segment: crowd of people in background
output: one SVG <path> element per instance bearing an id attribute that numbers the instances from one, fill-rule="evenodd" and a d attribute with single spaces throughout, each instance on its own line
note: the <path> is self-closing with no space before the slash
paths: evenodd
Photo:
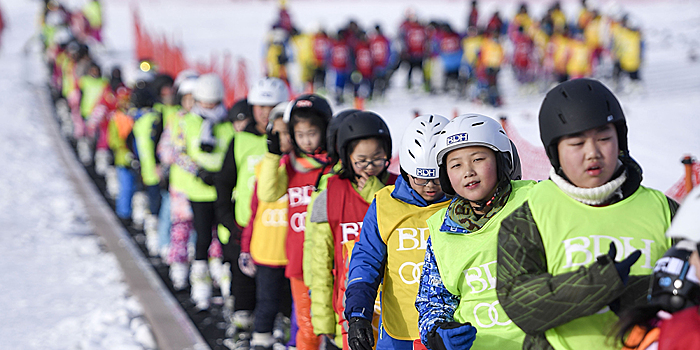
<path id="1" fill-rule="evenodd" d="M 122 224 L 144 229 L 147 252 L 167 265 L 173 290 L 188 293 L 194 308 L 208 313 L 214 294 L 223 297 L 227 330 L 223 345 L 236 350 L 397 349 L 535 349 L 639 348 L 631 342 L 672 343 L 695 349 L 700 343 L 697 326 L 668 331 L 676 312 L 686 322 L 700 322 L 697 242 L 685 241 L 678 244 L 665 235 L 679 204 L 660 192 L 641 185 L 641 167 L 629 154 L 626 117 L 615 94 L 599 81 L 585 77 L 599 74 L 606 54 L 614 58 L 616 77 L 623 72 L 638 80 L 642 37 L 629 19 L 607 20 L 584 6 L 575 24 L 569 23 L 556 3 L 539 22 L 531 18 L 524 3 L 512 21 L 503 21 L 497 11 L 486 26 L 481 26 L 476 0 L 472 2 L 466 37 L 441 22 L 422 23 L 410 9 L 396 39 L 389 41 L 378 24 L 369 35 L 352 22 L 335 35 L 319 29 L 306 35 L 297 32 L 284 8 L 267 49 L 267 75 L 251 85 L 247 97 L 225 107 L 223 82 L 217 74 L 185 70 L 172 78 L 150 62 L 141 60 L 136 75 L 124 82 L 119 67 L 104 75 L 89 47 L 101 39 L 98 0 L 73 13 L 54 1 L 48 1 L 41 18 L 49 85 L 64 136 L 76 144 L 79 159 L 104 178 Z M 471 113 L 449 119 L 432 113 L 415 117 L 399 140 L 399 174 L 389 173 L 394 138 L 382 115 L 361 109 L 334 109 L 322 93 L 325 88 L 341 107 L 349 84 L 356 99 L 383 96 L 400 64 L 408 66 L 407 88 L 412 90 L 415 71 L 422 72 L 421 89 L 427 92 L 452 89 L 495 106 L 501 104 L 497 77 L 507 61 L 521 84 L 558 83 L 546 95 L 539 113 L 541 139 L 552 167 L 548 181 L 523 181 L 516 147 L 496 119 Z M 293 95 L 285 65 L 289 60 L 287 45 L 294 45 L 304 81 L 313 92 Z M 431 70 L 438 65 L 445 69 L 443 87 L 432 87 Z M 697 239 L 697 231 L 683 231 L 676 227 L 677 237 Z M 630 67 L 626 49 L 639 55 Z M 608 333 L 621 328 L 618 339 Z"/>
<path id="2" fill-rule="evenodd" d="M 510 17 L 498 10 L 486 15 L 480 11 L 478 2 L 474 0 L 471 5 L 465 27 L 442 20 L 420 18 L 415 9 L 408 7 L 395 37 L 387 36 L 380 22 L 370 28 L 362 28 L 352 19 L 335 32 L 318 24 L 301 32 L 295 27 L 283 1 L 278 20 L 269 32 L 264 57 L 265 74 L 285 80 L 295 79 L 308 91 L 325 91 L 341 105 L 348 95 L 365 100 L 384 96 L 393 75 L 400 67 L 407 69 L 406 88 L 410 90 L 417 85 L 428 93 L 447 93 L 452 91 L 460 98 L 498 106 L 503 103 L 499 87 L 499 76 L 509 70 L 524 92 L 541 92 L 560 82 L 575 78 L 588 77 L 612 80 L 618 89 L 622 89 L 621 78 L 627 75 L 632 82 L 631 89 L 639 89 L 640 69 L 643 61 L 644 41 L 638 21 L 617 7 L 604 13 L 601 8 L 591 8 L 582 0 L 578 14 L 564 14 L 559 1 L 554 1 L 542 15 L 532 14 L 526 2 L 520 4 L 516 13 Z M 300 76 L 290 77 L 287 67 L 293 60 L 300 66 Z M 423 77 L 419 84 L 415 83 L 416 70 Z"/>

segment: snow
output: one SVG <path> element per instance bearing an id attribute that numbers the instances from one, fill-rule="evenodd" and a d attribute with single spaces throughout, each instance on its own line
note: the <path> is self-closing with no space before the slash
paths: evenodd
<path id="1" fill-rule="evenodd" d="M 130 294 L 114 256 L 104 251 L 92 230 L 82 203 L 72 187 L 49 138 L 36 97 L 38 87 L 45 76 L 37 53 L 23 54 L 23 47 L 35 30 L 40 1 L 3 1 L 2 7 L 10 28 L 4 35 L 0 55 L 0 113 L 3 117 L 0 129 L 0 162 L 4 165 L 0 177 L 0 278 L 0 325 L 1 349 L 140 349 L 153 339 L 141 333 L 141 307 Z M 645 170 L 644 185 L 665 191 L 684 174 L 679 159 L 686 154 L 700 156 L 700 63 L 687 59 L 692 46 L 697 50 L 700 36 L 700 3 L 692 1 L 624 1 L 618 3 L 642 22 L 647 39 L 647 54 L 642 76 L 645 81 L 645 93 L 620 95 L 628 119 L 630 150 Z M 137 7 L 150 33 L 163 33 L 182 42 L 188 59 L 208 60 L 210 53 L 228 51 L 247 60 L 249 83 L 260 77 L 263 38 L 277 11 L 277 1 L 176 0 L 131 2 L 116 0 L 104 0 L 106 49 L 100 52 L 105 68 L 118 63 L 125 67 L 133 64 L 133 27 L 130 10 Z M 519 93 L 508 72 L 503 72 L 505 107 L 496 109 L 458 100 L 451 96 L 435 96 L 405 91 L 402 73 L 398 73 L 385 100 L 366 103 L 366 107 L 379 113 L 388 121 L 397 148 L 400 137 L 414 110 L 451 116 L 455 111 L 481 113 L 494 117 L 506 115 L 521 135 L 535 146 L 540 146 L 536 114 L 545 93 L 525 95 Z M 292 19 L 303 29 L 322 23 L 331 30 L 353 17 L 364 28 L 380 22 L 388 34 L 394 35 L 407 6 L 412 6 L 421 18 L 439 18 L 449 20 L 459 30 L 463 30 L 468 1 L 367 1 L 307 1 L 289 2 Z M 499 6 L 504 17 L 510 17 L 518 2 L 496 2 L 480 1 L 482 19 Z M 571 16 L 578 11 L 578 0 L 563 3 L 564 11 Z M 539 14 L 550 1 L 530 1 L 532 11 Z"/>

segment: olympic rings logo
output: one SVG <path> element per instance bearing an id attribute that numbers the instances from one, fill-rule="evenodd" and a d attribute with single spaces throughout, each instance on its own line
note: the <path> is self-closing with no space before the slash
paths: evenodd
<path id="1" fill-rule="evenodd" d="M 422 270 L 422 265 L 423 267 L 424 262 L 416 263 L 408 261 L 402 264 L 398 269 L 398 273 L 401 279 L 404 283 L 409 285 L 419 283 Z M 412 279 L 408 280 L 404 277 L 403 269 L 407 266 L 412 266 L 411 275 Z"/>
<path id="2" fill-rule="evenodd" d="M 264 226 L 273 227 L 280 227 L 287 226 L 287 208 L 283 209 L 267 209 L 263 211 L 262 216 L 262 222 Z"/>
<path id="3" fill-rule="evenodd" d="M 490 328 L 496 325 L 502 326 L 506 326 L 513 322 L 509 319 L 504 322 L 499 322 L 499 312 L 495 305 L 499 305 L 499 301 L 497 300 L 492 303 L 480 303 L 475 306 L 474 311 L 474 315 L 476 322 L 480 327 L 485 328 Z M 488 316 L 491 322 L 487 324 L 482 323 L 477 314 L 482 307 L 487 307 Z"/>

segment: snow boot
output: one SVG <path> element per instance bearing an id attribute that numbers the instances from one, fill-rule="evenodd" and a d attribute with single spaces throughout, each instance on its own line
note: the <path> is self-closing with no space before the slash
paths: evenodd
<path id="1" fill-rule="evenodd" d="M 219 288 L 220 284 L 223 266 L 222 259 L 220 258 L 209 258 L 208 264 L 211 277 L 214 287 Z"/>
<path id="2" fill-rule="evenodd" d="M 105 175 L 105 179 L 108 196 L 112 199 L 116 199 L 119 194 L 119 182 L 116 168 L 110 165 L 106 171 Z"/>
<path id="3" fill-rule="evenodd" d="M 154 257 L 159 255 L 159 239 L 157 230 L 158 224 L 158 219 L 157 215 L 150 214 L 145 217 L 144 223 L 144 230 L 146 237 L 146 246 L 150 256 Z"/>
<path id="4" fill-rule="evenodd" d="M 187 286 L 187 281 L 189 273 L 189 269 L 188 264 L 184 263 L 176 263 L 178 262 L 170 264 L 169 275 L 175 291 L 180 291 L 184 290 Z"/>
<path id="5" fill-rule="evenodd" d="M 92 164 L 92 154 L 90 142 L 86 137 L 81 137 L 77 142 L 77 150 L 78 156 L 80 160 L 83 165 L 88 166 Z"/>
<path id="6" fill-rule="evenodd" d="M 209 308 L 211 295 L 212 295 L 212 287 L 206 260 L 195 260 L 192 264 L 192 269 L 190 274 L 191 296 L 192 301 L 196 304 L 196 308 L 201 311 Z"/>
<path id="7" fill-rule="evenodd" d="M 105 176 L 109 167 L 111 162 L 110 155 L 109 151 L 104 149 L 100 149 L 95 152 L 94 158 L 95 166 L 95 170 L 98 175 Z"/>
<path id="8" fill-rule="evenodd" d="M 232 278 L 231 267 L 230 263 L 227 262 L 222 264 L 221 269 L 221 274 L 219 280 L 219 286 L 221 293 L 222 297 L 226 300 L 231 296 L 231 288 Z"/>
<path id="9" fill-rule="evenodd" d="M 278 343 L 285 344 L 289 340 L 290 336 L 291 320 L 282 313 L 278 313 L 274 321 L 272 335 Z"/>

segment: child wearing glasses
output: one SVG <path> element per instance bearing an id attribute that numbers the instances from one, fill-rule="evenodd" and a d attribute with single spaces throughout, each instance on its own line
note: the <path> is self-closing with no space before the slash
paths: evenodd
<path id="1" fill-rule="evenodd" d="M 373 328 L 371 323 L 378 286 L 383 282 L 381 297 L 381 322 L 376 349 L 395 349 L 408 350 L 412 349 L 414 339 L 418 339 L 418 314 L 414 306 L 428 231 L 426 220 L 437 211 L 446 207 L 450 203 L 442 191 L 438 177 L 438 167 L 433 151 L 440 133 L 448 122 L 447 118 L 437 115 L 424 115 L 413 119 L 402 139 L 399 153 L 401 174 L 394 186 L 387 186 L 376 193 L 364 219 L 359 241 L 355 244 L 349 266 L 348 285 L 345 296 L 346 301 L 345 316 L 348 321 L 348 343 L 351 350 L 372 350 L 374 346 Z"/>
<path id="2" fill-rule="evenodd" d="M 307 219 L 306 232 L 306 240 L 304 244 L 304 277 L 309 285 L 311 297 L 311 312 L 314 331 L 318 335 L 322 335 L 321 340 L 328 350 L 340 343 L 347 350 L 347 321 L 343 316 L 347 266 L 349 250 L 345 243 L 358 241 L 363 220 L 375 193 L 388 184 L 393 184 L 397 177 L 387 172 L 392 142 L 388 127 L 379 115 L 366 111 L 357 111 L 344 116 L 333 137 L 329 137 L 329 148 L 336 148 L 342 166 L 337 174 L 328 178 L 326 187 L 314 200 Z"/>
<path id="3" fill-rule="evenodd" d="M 496 270 L 498 231 L 502 220 L 524 202 L 535 181 L 513 181 L 520 179 L 520 164 L 515 147 L 497 121 L 482 115 L 470 114 L 457 117 L 448 123 L 439 136 L 434 152 L 438 167 L 441 186 L 445 194 L 454 196 L 448 206 L 431 216 L 427 221 L 430 236 L 427 241 L 423 269 L 415 305 L 419 312 L 418 326 L 422 343 L 433 350 L 471 349 L 490 349 L 509 350 L 522 349 L 525 334 L 511 322 L 499 304 L 496 292 Z"/>

